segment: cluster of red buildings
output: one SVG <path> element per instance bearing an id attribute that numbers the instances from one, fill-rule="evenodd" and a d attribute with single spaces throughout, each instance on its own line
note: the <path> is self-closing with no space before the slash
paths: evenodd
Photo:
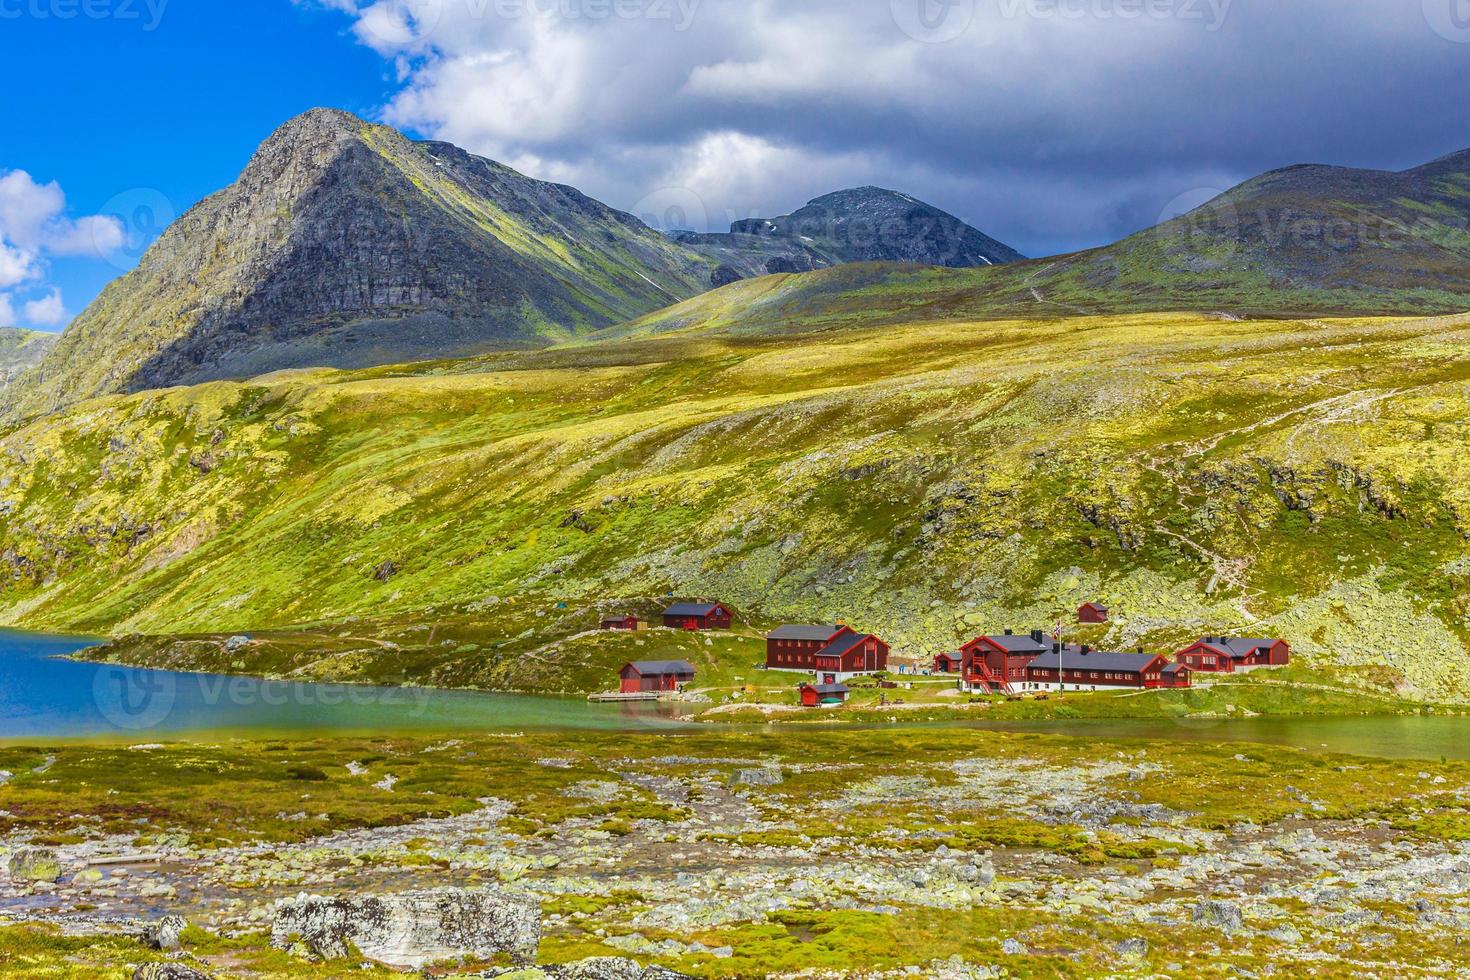
<path id="1" fill-rule="evenodd" d="M 843 624 L 819 625 L 797 625 L 787 624 L 767 634 L 766 669 L 815 674 L 823 685 L 836 685 L 854 676 L 887 671 L 890 646 L 876 635 L 856 631 Z"/>
<path id="2" fill-rule="evenodd" d="M 1013 693 L 1057 688 L 1084 691 L 1097 691 L 1123 688 L 1146 689 L 1188 688 L 1195 672 L 1233 673 L 1237 670 L 1289 664 L 1290 648 L 1284 640 L 1208 637 L 1180 651 L 1173 662 L 1161 655 L 1147 653 L 1141 648 L 1133 653 L 1100 652 L 1086 645 L 1067 644 L 1038 630 L 1020 636 L 1009 630 L 1002 635 L 976 637 L 956 653 L 944 653 L 934 659 L 936 672 L 959 674 L 962 689 L 990 693 Z"/>

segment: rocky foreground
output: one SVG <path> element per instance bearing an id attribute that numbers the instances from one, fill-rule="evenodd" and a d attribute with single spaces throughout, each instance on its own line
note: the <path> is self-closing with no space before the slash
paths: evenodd
<path id="1" fill-rule="evenodd" d="M 1138 976 L 1460 976 L 1470 964 L 1470 764 L 1402 764 L 1255 747 L 1102 742 L 957 731 L 886 731 L 799 734 L 583 735 L 97 748 L 0 748 L 0 962 L 4 976 L 203 977 L 470 976 L 530 978 Z"/>

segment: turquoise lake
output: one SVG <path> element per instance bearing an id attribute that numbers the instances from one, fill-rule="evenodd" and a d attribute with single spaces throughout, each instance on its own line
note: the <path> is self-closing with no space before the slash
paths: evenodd
<path id="1" fill-rule="evenodd" d="M 461 732 L 552 729 L 644 730 L 679 727 L 660 706 L 651 704 L 593 704 L 581 699 L 518 696 L 420 689 L 296 683 L 246 677 L 154 671 L 80 662 L 63 658 L 93 644 L 91 639 L 0 630 L 0 738 L 120 739 L 144 741 L 204 733 Z"/>

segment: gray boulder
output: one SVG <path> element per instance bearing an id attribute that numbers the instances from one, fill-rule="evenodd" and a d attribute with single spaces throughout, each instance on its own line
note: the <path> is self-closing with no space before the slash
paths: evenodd
<path id="1" fill-rule="evenodd" d="M 1115 948 L 1117 953 L 1123 956 L 1133 958 L 1140 958 L 1148 955 L 1149 947 L 1147 940 L 1140 938 L 1132 938 L 1118 943 Z"/>
<path id="2" fill-rule="evenodd" d="M 1228 934 L 1233 934 L 1243 927 L 1243 914 L 1240 908 L 1232 903 L 1216 900 L 1206 900 L 1198 903 L 1193 910 L 1193 922 L 1218 928 Z"/>
<path id="3" fill-rule="evenodd" d="M 141 937 L 143 943 L 153 949 L 163 951 L 180 949 L 180 935 L 188 924 L 182 916 L 170 915 L 145 925 Z"/>
<path id="4" fill-rule="evenodd" d="M 445 889 L 348 899 L 303 896 L 278 902 L 273 912 L 272 943 L 282 949 L 302 945 L 312 957 L 337 960 L 352 955 L 354 948 L 366 957 L 396 967 L 419 968 L 431 962 L 462 957 L 488 958 L 502 952 L 510 954 L 517 963 L 533 962 L 540 941 L 540 905 L 534 898 L 488 889 Z"/>
<path id="5" fill-rule="evenodd" d="M 479 975 L 486 978 L 502 978 L 506 980 L 694 980 L 690 976 L 659 966 L 644 967 L 632 959 L 616 957 L 596 957 L 563 966 L 534 967 L 527 969 L 493 969 Z"/>
<path id="6" fill-rule="evenodd" d="M 768 786 L 779 785 L 784 781 L 784 777 L 780 769 L 775 767 L 765 767 L 761 768 L 751 768 L 736 770 L 729 779 L 730 787 L 749 786 Z"/>
<path id="7" fill-rule="evenodd" d="M 179 963 L 152 963 L 138 967 L 133 974 L 133 980 L 213 980 L 210 975 Z"/>
<path id="8" fill-rule="evenodd" d="M 11 877 L 17 880 L 29 882 L 57 882 L 61 876 L 61 868 L 56 852 L 48 848 L 26 847 L 13 851 L 8 860 L 8 871 Z"/>

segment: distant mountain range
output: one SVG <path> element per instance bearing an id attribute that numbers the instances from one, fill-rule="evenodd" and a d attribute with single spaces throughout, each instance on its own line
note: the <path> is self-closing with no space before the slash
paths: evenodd
<path id="1" fill-rule="evenodd" d="M 353 367 L 551 344 L 653 311 L 742 276 L 762 274 L 777 255 L 790 256 L 789 268 L 814 268 L 856 258 L 902 258 L 948 264 L 996 261 L 1016 254 L 953 218 L 903 195 L 867 189 L 823 200 L 824 234 L 812 242 L 774 232 L 745 236 L 751 242 L 687 246 L 567 186 L 538 181 L 445 143 L 417 142 L 344 112 L 320 108 L 287 122 L 260 147 L 236 183 L 199 203 L 174 223 L 131 272 L 108 287 L 77 319 L 9 401 L 10 416 L 32 416 L 93 396 L 313 366 Z"/>
<path id="2" fill-rule="evenodd" d="M 357 367 L 547 345 L 592 337 L 720 326 L 751 331 L 837 323 L 859 310 L 866 322 L 1179 310 L 1256 316 L 1444 313 L 1470 309 L 1470 150 L 1400 174 L 1321 166 L 1290 167 L 1247 182 L 1194 211 L 1104 248 L 1034 261 L 937 208 L 895 191 L 866 187 L 826 194 L 789 215 L 736 222 L 728 233 L 658 233 L 631 215 L 600 204 L 571 187 L 542 182 L 444 143 L 418 142 L 344 112 L 321 109 L 290 120 L 262 145 L 236 183 L 202 201 L 170 226 L 133 271 L 110 285 L 54 343 L 0 339 L 0 418 L 26 419 L 90 397 L 305 367 Z M 807 272 L 795 281 L 741 282 L 750 278 Z"/>
<path id="3" fill-rule="evenodd" d="M 889 261 L 951 267 L 987 266 L 1020 261 L 1024 256 L 951 215 L 903 193 L 870 186 L 840 191 L 817 198 L 793 214 L 771 219 L 759 218 L 735 222 L 728 234 L 675 233 L 675 241 L 719 263 L 713 278 L 716 285 L 767 274 L 803 272 L 854 262 Z"/>

